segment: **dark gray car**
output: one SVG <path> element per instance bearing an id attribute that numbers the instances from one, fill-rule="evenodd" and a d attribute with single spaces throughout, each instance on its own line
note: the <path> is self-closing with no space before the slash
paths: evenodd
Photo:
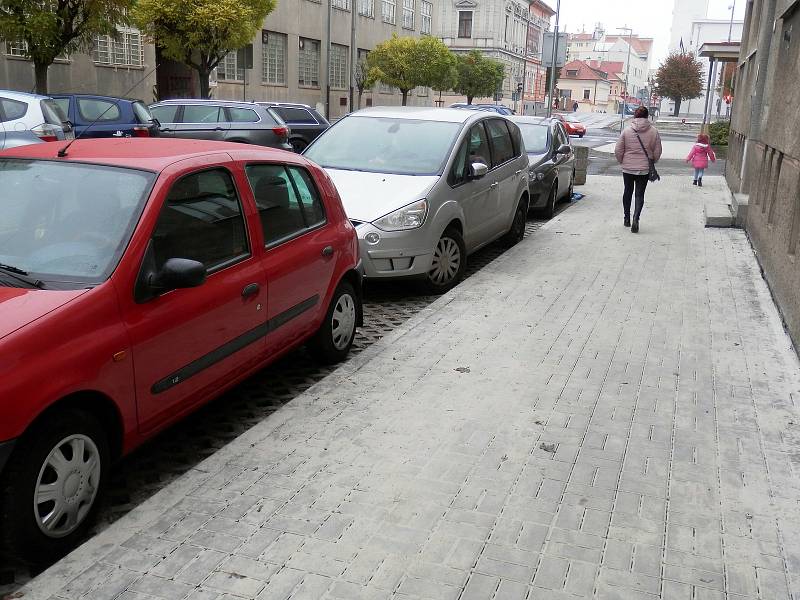
<path id="1" fill-rule="evenodd" d="M 556 204 L 562 200 L 569 201 L 572 195 L 575 173 L 575 159 L 569 136 L 563 126 L 558 120 L 539 117 L 512 116 L 508 118 L 520 128 L 529 162 L 529 183 L 530 209 L 541 209 L 548 217 L 554 214 Z"/>
<path id="2" fill-rule="evenodd" d="M 266 146 L 291 151 L 292 147 L 288 142 L 291 131 L 284 121 L 271 109 L 256 103 L 216 100 L 197 100 L 181 99 L 163 101 L 149 106 L 153 117 L 160 122 L 160 137 L 171 137 L 236 142 Z"/>
<path id="3" fill-rule="evenodd" d="M 289 142 L 296 152 L 300 153 L 323 132 L 330 127 L 330 123 L 315 109 L 308 105 L 296 103 L 276 102 L 262 102 L 261 104 L 270 108 L 282 118 L 289 126 L 291 130 Z"/>

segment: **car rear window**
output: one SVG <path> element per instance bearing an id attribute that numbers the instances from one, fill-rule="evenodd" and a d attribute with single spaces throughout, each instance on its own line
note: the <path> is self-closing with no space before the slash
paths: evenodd
<path id="1" fill-rule="evenodd" d="M 69 98 L 54 98 L 54 100 L 59 107 L 60 107 L 62 111 L 65 115 L 69 116 L 69 112 L 70 100 Z"/>
<path id="2" fill-rule="evenodd" d="M 0 98 L 0 104 L 2 107 L 2 121 L 8 121 L 15 120 L 24 117 L 28 109 L 27 103 L 5 98 Z"/>
<path id="3" fill-rule="evenodd" d="M 317 124 L 317 122 L 313 115 L 307 109 L 290 107 L 275 107 L 271 108 L 287 123 L 308 124 Z"/>
<path id="4" fill-rule="evenodd" d="M 230 122 L 237 123 L 256 123 L 260 120 L 257 114 L 254 110 L 250 109 L 231 107 L 227 108 Z"/>
<path id="5" fill-rule="evenodd" d="M 163 105 L 161 106 L 155 106 L 150 108 L 150 113 L 162 123 L 177 123 L 177 113 L 180 105 Z"/>
<path id="6" fill-rule="evenodd" d="M 68 119 L 67 115 L 62 110 L 55 100 L 47 99 L 40 102 L 41 109 L 45 120 L 48 124 L 62 126 Z"/>
<path id="7" fill-rule="evenodd" d="M 121 113 L 117 101 L 86 98 L 77 98 L 77 105 L 79 114 L 84 121 L 91 122 L 106 122 L 119 121 L 121 118 Z"/>
<path id="8" fill-rule="evenodd" d="M 148 124 L 152 122 L 153 116 L 145 105 L 141 102 L 134 102 L 132 105 L 133 111 L 139 123 L 144 124 Z"/>

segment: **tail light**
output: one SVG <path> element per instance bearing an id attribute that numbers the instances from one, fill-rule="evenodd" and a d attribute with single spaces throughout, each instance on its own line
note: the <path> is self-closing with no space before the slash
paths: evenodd
<path id="1" fill-rule="evenodd" d="M 33 133 L 43 141 L 47 142 L 58 141 L 58 136 L 55 128 L 48 124 L 43 124 L 31 129 L 32 134 Z"/>
<path id="2" fill-rule="evenodd" d="M 289 132 L 289 128 L 286 126 L 282 126 L 280 127 L 276 127 L 272 128 L 273 133 L 280 138 L 284 139 L 288 138 Z"/>
<path id="3" fill-rule="evenodd" d="M 151 137 L 150 129 L 144 126 L 134 126 L 132 137 L 142 138 Z"/>

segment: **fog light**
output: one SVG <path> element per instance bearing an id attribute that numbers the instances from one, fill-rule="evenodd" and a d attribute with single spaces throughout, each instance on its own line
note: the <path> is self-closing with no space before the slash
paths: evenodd
<path id="1" fill-rule="evenodd" d="M 365 235 L 365 241 L 368 243 L 373 245 L 378 243 L 380 241 L 380 237 L 378 233 L 376 232 L 371 232 Z"/>
<path id="2" fill-rule="evenodd" d="M 545 174 L 541 172 L 538 172 L 536 175 L 536 179 L 539 181 L 541 181 L 545 178 Z"/>

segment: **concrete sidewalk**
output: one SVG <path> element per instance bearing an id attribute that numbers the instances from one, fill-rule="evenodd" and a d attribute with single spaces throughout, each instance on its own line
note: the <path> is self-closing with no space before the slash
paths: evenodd
<path id="1" fill-rule="evenodd" d="M 585 187 L 586 198 L 374 346 L 152 498 L 22 589 L 25 600 L 89 598 L 95 600 L 286 598 L 482 600 L 592 598 L 605 599 L 800 599 L 800 369 L 743 231 L 703 228 L 701 194 L 723 193 L 723 180 L 711 178 L 701 191 L 686 184 L 688 178 L 667 177 L 650 188 L 638 236 L 622 227 L 620 177 L 593 177 Z"/>

